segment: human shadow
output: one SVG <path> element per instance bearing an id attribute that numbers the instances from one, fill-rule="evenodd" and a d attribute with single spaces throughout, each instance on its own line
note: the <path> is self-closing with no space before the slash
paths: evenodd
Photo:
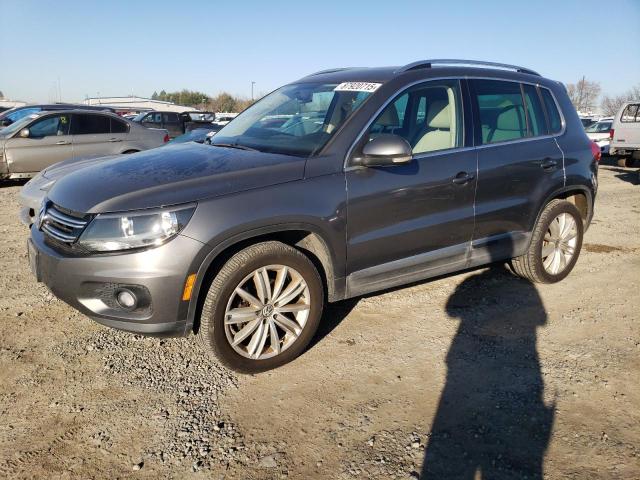
<path id="1" fill-rule="evenodd" d="M 512 276 L 503 266 L 494 266 L 463 281 L 449 298 L 446 308 L 448 315 L 461 321 L 446 358 L 447 376 L 426 448 L 420 479 L 543 479 L 543 459 L 551 434 L 556 405 L 547 406 L 543 400 L 544 386 L 536 344 L 536 329 L 546 324 L 545 308 L 533 283 Z"/>

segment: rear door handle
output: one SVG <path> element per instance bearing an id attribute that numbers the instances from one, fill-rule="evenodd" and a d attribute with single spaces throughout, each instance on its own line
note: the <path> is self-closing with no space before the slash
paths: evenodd
<path id="1" fill-rule="evenodd" d="M 120 142 L 123 140 L 121 139 L 116 138 L 112 138 L 108 140 L 110 141 L 108 142 Z"/>
<path id="2" fill-rule="evenodd" d="M 56 145 L 68 145 L 72 142 L 62 140 L 57 142 L 56 141 Z"/>
<path id="3" fill-rule="evenodd" d="M 475 177 L 467 172 L 460 172 L 453 178 L 452 182 L 455 184 L 459 185 L 463 185 L 472 181 Z"/>
<path id="4" fill-rule="evenodd" d="M 550 171 L 555 169 L 557 165 L 557 161 L 550 158 L 545 158 L 540 164 L 541 168 L 546 171 Z"/>

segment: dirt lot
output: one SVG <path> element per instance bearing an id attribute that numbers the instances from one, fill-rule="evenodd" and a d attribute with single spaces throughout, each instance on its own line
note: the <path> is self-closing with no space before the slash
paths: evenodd
<path id="1" fill-rule="evenodd" d="M 257 376 L 236 376 L 205 357 L 192 338 L 163 340 L 138 337 L 102 328 L 49 295 L 29 274 L 25 252 L 26 230 L 16 218 L 18 185 L 0 185 L 0 476 L 7 478 L 416 478 L 424 471 L 424 478 L 538 478 L 535 472 L 542 468 L 546 479 L 640 479 L 640 299 L 640 189 L 634 171 L 602 165 L 596 213 L 576 269 L 562 284 L 538 287 L 519 280 L 499 268 L 481 269 L 339 304 L 328 308 L 320 335 L 306 354 L 288 366 Z"/>

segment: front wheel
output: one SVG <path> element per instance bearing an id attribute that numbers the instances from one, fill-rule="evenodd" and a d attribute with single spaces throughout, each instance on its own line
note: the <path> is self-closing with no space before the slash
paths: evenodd
<path id="1" fill-rule="evenodd" d="M 584 230 L 581 214 L 573 204 L 565 200 L 556 199 L 548 203 L 544 209 L 533 231 L 531 243 L 527 252 L 523 255 L 511 260 L 511 266 L 516 274 L 533 282 L 544 283 L 553 283 L 561 281 L 569 274 L 575 265 L 581 249 Z"/>
<path id="2" fill-rule="evenodd" d="M 324 298 L 323 284 L 313 263 L 303 254 L 294 248 L 280 242 L 271 241 L 252 245 L 239 252 L 228 260 L 212 282 L 203 306 L 199 338 L 228 368 L 245 373 L 255 373 L 275 368 L 292 360 L 301 354 L 310 342 L 318 327 L 322 313 Z"/>

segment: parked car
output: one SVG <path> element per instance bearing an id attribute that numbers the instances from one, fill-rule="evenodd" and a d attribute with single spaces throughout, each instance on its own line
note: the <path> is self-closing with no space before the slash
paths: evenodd
<path id="1" fill-rule="evenodd" d="M 631 167 L 640 164 L 640 100 L 633 102 L 628 102 L 622 106 L 614 118 L 611 131 L 610 155 L 618 157 L 618 165 L 624 167 Z"/>
<path id="2" fill-rule="evenodd" d="M 136 116 L 133 121 L 150 128 L 162 128 L 167 130 L 171 138 L 179 136 L 199 126 L 210 126 L 216 115 L 212 112 L 185 112 L 181 113 L 171 112 L 153 111 L 151 112 L 143 112 Z"/>
<path id="3" fill-rule="evenodd" d="M 585 129 L 588 138 L 595 142 L 601 150 L 603 155 L 609 155 L 610 134 L 613 118 L 603 118 Z"/>
<path id="4" fill-rule="evenodd" d="M 226 364 L 237 371 L 256 372 L 280 366 L 302 353 L 318 329 L 325 301 L 333 302 L 492 262 L 509 260 L 515 272 L 531 282 L 555 283 L 565 278 L 573 269 L 593 213 L 600 149 L 588 139 L 563 86 L 526 68 L 482 62 L 425 60 L 400 67 L 337 69 L 316 73 L 284 86 L 255 103 L 213 137 L 211 146 L 188 143 L 169 146 L 86 166 L 59 179 L 49 191 L 28 242 L 31 270 L 55 295 L 102 324 L 134 332 L 161 335 L 186 335 L 192 332 Z M 315 118 L 296 129 L 264 128 L 261 121 L 283 112 L 300 119 Z M 324 113 L 321 127 L 314 123 Z"/>
<path id="5" fill-rule="evenodd" d="M 50 165 L 66 159 L 80 159 L 115 154 L 132 153 L 157 147 L 169 140 L 166 130 L 151 130 L 132 123 L 112 113 L 81 110 L 65 110 L 31 114 L 0 131 L 0 180 L 10 178 L 31 178 L 38 172 Z"/>
<path id="6" fill-rule="evenodd" d="M 170 142 L 166 145 L 171 145 L 179 143 L 192 142 L 201 143 L 209 143 L 208 140 L 210 140 L 222 127 L 214 125 L 210 125 L 207 127 L 198 127 L 170 140 Z"/>
<path id="7" fill-rule="evenodd" d="M 43 111 L 57 111 L 74 109 L 78 109 L 94 111 L 103 111 L 114 112 L 113 108 L 101 106 L 75 105 L 71 104 L 47 104 L 43 105 L 29 105 L 13 108 L 0 114 L 0 129 L 4 128 L 25 117 Z"/>
<path id="8" fill-rule="evenodd" d="M 598 121 L 591 117 L 580 117 L 580 120 L 582 124 L 585 129 L 591 126 L 597 122 Z"/>

